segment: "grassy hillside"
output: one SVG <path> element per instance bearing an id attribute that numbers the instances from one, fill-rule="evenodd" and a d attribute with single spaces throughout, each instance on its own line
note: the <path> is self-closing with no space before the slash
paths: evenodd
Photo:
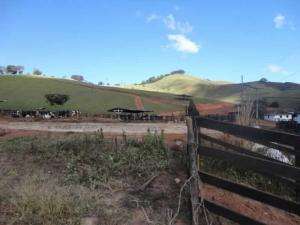
<path id="1" fill-rule="evenodd" d="M 172 93 L 174 94 L 195 93 L 201 91 L 201 92 L 206 91 L 201 89 L 202 88 L 206 89 L 216 85 L 226 84 L 226 82 L 222 81 L 212 81 L 205 79 L 200 79 L 200 78 L 189 75 L 177 74 L 173 74 L 175 75 L 171 75 L 164 77 L 156 82 L 144 84 L 130 85 L 126 87 L 128 87 L 134 89 L 153 91 L 160 92 Z M 202 93 L 198 93 L 199 95 Z"/>
<path id="2" fill-rule="evenodd" d="M 40 77 L 24 76 L 0 76 L 0 100 L 6 99 L 9 101 L 0 103 L 0 109 L 22 109 L 26 110 L 44 107 L 51 109 L 79 109 L 83 112 L 92 114 L 99 113 L 105 113 L 109 109 L 115 107 L 119 107 L 136 108 L 135 99 L 137 96 L 141 97 L 145 109 L 154 110 L 157 112 L 173 111 L 183 110 L 184 106 L 183 102 L 174 100 L 175 95 L 159 93 L 110 87 L 102 87 L 85 83 L 70 80 Z M 63 106 L 50 106 L 45 100 L 44 95 L 50 93 L 55 93 L 66 94 L 70 96 L 70 100 Z M 144 101 L 144 99 L 148 100 L 155 99 L 170 101 L 168 104 L 164 104 L 154 103 L 150 101 Z"/>
<path id="3" fill-rule="evenodd" d="M 201 100 L 206 99 L 229 102 L 234 103 L 238 102 L 240 100 L 241 92 L 241 84 L 235 84 L 218 81 L 211 81 L 188 75 L 174 74 L 163 78 L 155 82 L 146 84 L 130 85 L 129 88 L 136 89 L 169 93 L 178 94 L 191 94 L 197 101 L 201 102 Z M 244 89 L 245 95 L 255 97 L 256 92 L 254 88 L 258 88 L 259 97 L 264 99 L 268 102 L 277 101 L 282 108 L 300 108 L 300 84 L 290 83 L 268 82 L 250 82 L 245 84 Z"/>

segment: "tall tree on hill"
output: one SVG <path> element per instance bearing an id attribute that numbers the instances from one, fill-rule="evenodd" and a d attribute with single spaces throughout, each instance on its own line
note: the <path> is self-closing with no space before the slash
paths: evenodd
<path id="1" fill-rule="evenodd" d="M 39 75 L 37 76 L 42 75 L 42 71 L 38 69 L 34 69 L 33 71 L 33 75 Z"/>

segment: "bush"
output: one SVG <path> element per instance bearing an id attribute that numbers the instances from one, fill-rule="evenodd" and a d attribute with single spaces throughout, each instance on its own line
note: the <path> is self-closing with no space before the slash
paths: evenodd
<path id="1" fill-rule="evenodd" d="M 62 94 L 46 94 L 45 97 L 50 104 L 53 105 L 62 105 L 69 100 L 70 97 L 68 95 Z"/>
<path id="2" fill-rule="evenodd" d="M 33 75 L 39 75 L 37 76 L 42 75 L 42 71 L 38 69 L 34 69 L 33 71 Z"/>

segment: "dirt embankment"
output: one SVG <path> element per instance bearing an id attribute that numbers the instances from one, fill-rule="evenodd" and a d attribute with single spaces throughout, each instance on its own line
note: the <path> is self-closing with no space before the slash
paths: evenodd
<path id="1" fill-rule="evenodd" d="M 223 102 L 221 103 L 202 103 L 196 104 L 197 109 L 202 115 L 213 114 L 228 114 L 228 113 L 233 111 L 234 109 L 234 104 Z"/>

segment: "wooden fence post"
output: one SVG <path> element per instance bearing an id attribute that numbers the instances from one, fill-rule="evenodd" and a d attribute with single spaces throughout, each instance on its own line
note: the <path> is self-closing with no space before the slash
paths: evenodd
<path id="1" fill-rule="evenodd" d="M 300 168 L 300 147 L 299 145 L 295 145 L 294 147 L 295 153 L 295 166 L 299 168 Z M 296 197 L 296 202 L 300 203 L 300 177 L 297 177 L 295 181 L 296 183 L 295 182 L 296 189 L 295 187 Z"/>
<path id="2" fill-rule="evenodd" d="M 200 190 L 199 192 L 200 184 L 200 180 L 198 172 L 197 159 L 197 144 L 194 132 L 193 122 L 191 118 L 187 116 L 187 125 L 188 133 L 187 131 L 188 137 L 187 135 L 188 143 L 187 147 L 188 149 L 189 171 L 190 175 L 190 193 L 191 197 L 192 213 L 192 217 L 193 219 L 192 224 L 195 225 L 199 225 L 200 205 L 200 200 L 199 202 L 200 194 Z"/>

